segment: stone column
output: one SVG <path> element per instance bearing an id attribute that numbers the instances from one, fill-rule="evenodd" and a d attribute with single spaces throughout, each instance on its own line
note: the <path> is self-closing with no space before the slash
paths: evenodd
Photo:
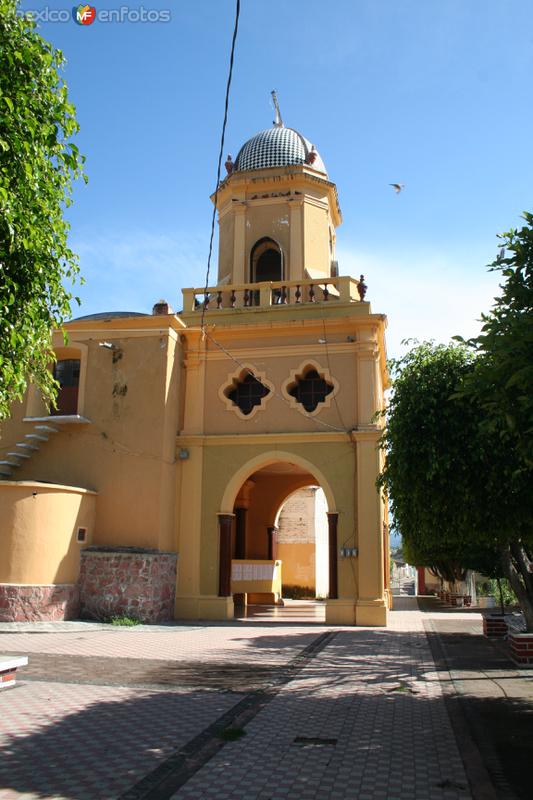
<path id="1" fill-rule="evenodd" d="M 338 563 L 337 540 L 337 535 L 338 513 L 334 512 L 327 512 L 328 524 L 328 544 L 329 566 L 329 591 L 328 595 L 329 599 L 338 599 Z"/>
<path id="2" fill-rule="evenodd" d="M 235 507 L 236 531 L 235 554 L 235 559 L 246 559 L 246 526 L 247 508 L 243 507 Z"/>
<path id="3" fill-rule="evenodd" d="M 379 491 L 376 487 L 376 480 L 380 470 L 380 452 L 378 442 L 381 432 L 377 429 L 373 431 L 363 431 L 354 433 L 357 451 L 357 534 L 358 556 L 357 562 L 358 594 L 356 613 L 356 624 L 368 626 L 386 625 L 387 619 L 384 582 L 384 546 L 382 530 L 384 509 Z"/>
<path id="4" fill-rule="evenodd" d="M 276 560 L 277 554 L 277 546 L 276 535 L 278 530 L 276 526 L 267 526 L 268 545 L 268 549 L 267 556 L 268 560 Z"/>
<path id="5" fill-rule="evenodd" d="M 218 514 L 219 532 L 219 591 L 218 593 L 220 597 L 227 597 L 231 596 L 231 534 L 233 514 Z"/>

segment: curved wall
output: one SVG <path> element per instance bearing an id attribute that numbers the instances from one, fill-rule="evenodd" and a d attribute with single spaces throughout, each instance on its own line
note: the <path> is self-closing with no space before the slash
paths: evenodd
<path id="1" fill-rule="evenodd" d="M 80 549 L 91 544 L 94 530 L 96 493 L 79 488 L 28 481 L 15 482 L 3 480 L 0 484 L 0 583 L 42 585 L 75 583 L 78 579 L 80 564 Z M 81 543 L 77 542 L 78 527 L 86 528 L 86 540 Z"/>

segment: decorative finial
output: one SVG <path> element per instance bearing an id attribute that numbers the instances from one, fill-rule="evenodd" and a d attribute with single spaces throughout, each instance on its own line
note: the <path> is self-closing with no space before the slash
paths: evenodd
<path id="1" fill-rule="evenodd" d="M 272 90 L 271 94 L 276 114 L 275 120 L 273 124 L 277 127 L 283 127 L 283 122 L 282 120 L 276 91 Z"/>
<path id="2" fill-rule="evenodd" d="M 311 149 L 307 154 L 307 155 L 305 159 L 305 163 L 311 165 L 314 163 L 317 157 L 317 152 L 314 145 L 312 145 Z"/>
<path id="3" fill-rule="evenodd" d="M 230 175 L 233 173 L 235 166 L 234 162 L 233 162 L 231 154 L 228 154 L 227 159 L 225 163 L 225 167 L 228 175 Z"/>

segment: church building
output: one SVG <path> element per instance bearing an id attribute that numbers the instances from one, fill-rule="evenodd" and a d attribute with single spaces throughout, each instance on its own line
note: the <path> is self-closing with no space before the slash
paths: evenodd
<path id="1" fill-rule="evenodd" d="M 219 226 L 218 276 L 209 287 L 183 288 L 183 309 L 175 314 L 164 300 L 155 304 L 152 314 L 106 312 L 76 319 L 67 324 L 68 343 L 61 332 L 54 333 L 55 375 L 61 386 L 56 409 L 48 410 L 33 385 L 2 426 L 0 444 L 0 620 L 36 620 L 128 614 L 152 622 L 168 619 L 232 619 L 237 605 L 258 602 L 281 603 L 284 571 L 291 574 L 291 546 L 277 537 L 280 512 L 287 498 L 303 487 L 321 487 L 325 501 L 315 513 L 323 518 L 318 558 L 327 624 L 387 625 L 389 552 L 386 509 L 375 484 L 383 457 L 378 448 L 381 422 L 375 416 L 383 407 L 386 386 L 385 315 L 372 312 L 364 279 L 339 274 L 335 253 L 336 231 L 342 220 L 337 191 L 315 146 L 296 130 L 284 126 L 278 113 L 273 126 L 252 136 L 226 164 L 227 175 L 214 194 Z"/>

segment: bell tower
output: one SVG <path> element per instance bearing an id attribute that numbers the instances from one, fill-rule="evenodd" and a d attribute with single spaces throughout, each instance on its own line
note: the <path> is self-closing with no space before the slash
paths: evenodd
<path id="1" fill-rule="evenodd" d="M 329 179 L 323 162 L 315 147 L 295 129 L 284 126 L 276 102 L 276 120 L 271 128 L 261 131 L 244 143 L 234 162 L 229 155 L 226 164 L 227 176 L 212 199 L 217 205 L 219 225 L 219 255 L 218 286 L 257 283 L 267 281 L 293 281 L 336 276 L 335 245 L 335 230 L 342 221 L 336 187 Z"/>
<path id="2" fill-rule="evenodd" d="M 253 135 L 226 164 L 227 174 L 212 197 L 219 220 L 219 264 L 216 284 L 184 289 L 180 336 L 184 355 L 184 406 L 177 447 L 188 456 L 183 462 L 180 488 L 184 513 L 179 549 L 183 581 L 178 582 L 177 615 L 194 618 L 231 618 L 238 603 L 278 602 L 295 562 L 286 554 L 284 564 L 276 555 L 277 520 L 282 503 L 298 488 L 320 486 L 325 496 L 321 522 L 328 545 L 317 554 L 328 583 L 325 623 L 385 625 L 389 601 L 387 510 L 375 487 L 380 468 L 381 420 L 375 414 L 383 409 L 386 384 L 385 315 L 372 312 L 363 276 L 339 275 L 335 258 L 336 229 L 341 222 L 337 191 L 315 146 L 295 129 L 284 126 L 277 105 L 274 126 Z"/>

